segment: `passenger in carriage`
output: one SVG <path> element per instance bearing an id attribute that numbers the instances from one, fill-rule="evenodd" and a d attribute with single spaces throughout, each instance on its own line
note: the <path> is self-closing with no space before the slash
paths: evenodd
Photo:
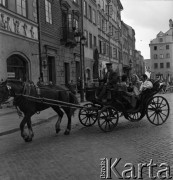
<path id="1" fill-rule="evenodd" d="M 136 95 L 137 97 L 140 93 L 140 91 L 139 90 L 142 83 L 142 81 L 140 81 L 138 76 L 135 74 L 133 74 L 131 78 L 131 90 L 132 94 Z"/>
<path id="2" fill-rule="evenodd" d="M 106 73 L 104 78 L 100 80 L 99 81 L 99 82 L 103 82 L 103 84 L 100 89 L 101 89 L 101 91 L 96 93 L 99 95 L 95 98 L 97 99 L 101 99 L 105 96 L 107 88 L 114 88 L 112 87 L 116 86 L 118 79 L 117 73 L 114 71 L 113 71 L 112 67 L 112 63 L 108 63 L 106 64 L 107 72 L 108 73 Z"/>
<path id="3" fill-rule="evenodd" d="M 143 82 L 142 83 L 139 90 L 141 92 L 147 89 L 151 89 L 153 86 L 152 82 L 151 82 L 146 74 L 143 74 L 142 77 L 141 77 Z"/>

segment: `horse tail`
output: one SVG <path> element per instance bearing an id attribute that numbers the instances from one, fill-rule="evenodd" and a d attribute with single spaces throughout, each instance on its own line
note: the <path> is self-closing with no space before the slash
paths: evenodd
<path id="1" fill-rule="evenodd" d="M 77 97 L 72 93 L 70 91 L 69 96 L 69 103 L 75 104 L 79 104 Z M 71 115 L 75 116 L 74 115 L 74 113 L 77 108 L 71 108 Z"/>

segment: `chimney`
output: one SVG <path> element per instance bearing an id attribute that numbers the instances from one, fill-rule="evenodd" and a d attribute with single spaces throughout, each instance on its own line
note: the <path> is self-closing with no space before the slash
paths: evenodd
<path id="1" fill-rule="evenodd" d="M 169 21 L 169 25 L 170 29 L 173 28 L 173 22 L 171 18 Z"/>

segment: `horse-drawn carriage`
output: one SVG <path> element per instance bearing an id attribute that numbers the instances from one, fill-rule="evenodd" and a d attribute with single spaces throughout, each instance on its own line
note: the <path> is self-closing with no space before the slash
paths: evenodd
<path id="1" fill-rule="evenodd" d="M 26 142 L 31 141 L 34 134 L 32 129 L 31 118 L 34 114 L 38 112 L 46 109 L 52 107 L 54 111 L 56 111 L 59 117 L 55 125 L 56 133 L 60 132 L 60 125 L 64 112 L 60 109 L 62 108 L 67 115 L 68 119 L 67 127 L 65 133 L 66 135 L 70 133 L 71 127 L 71 116 L 73 115 L 76 108 L 80 108 L 79 115 L 79 119 L 81 123 L 85 126 L 92 126 L 97 120 L 99 126 L 104 132 L 111 131 L 116 127 L 118 123 L 119 117 L 123 115 L 127 119 L 130 121 L 135 122 L 140 120 L 146 115 L 148 119 L 152 124 L 156 125 L 160 125 L 164 123 L 167 119 L 169 115 L 170 110 L 169 105 L 167 101 L 164 97 L 155 95 L 163 88 L 158 81 L 153 84 L 153 88 L 145 91 L 141 94 L 138 100 L 135 108 L 130 109 L 126 97 L 127 96 L 126 92 L 120 91 L 113 89 L 108 89 L 110 96 L 104 102 L 95 98 L 97 87 L 86 88 L 86 100 L 91 102 L 83 106 L 79 105 L 76 97 L 73 93 L 66 89 L 60 86 L 55 86 L 39 88 L 37 89 L 34 84 L 30 83 L 28 89 L 25 83 L 19 81 L 9 80 L 1 84 L 0 89 L 0 103 L 4 102 L 7 99 L 11 96 L 14 97 L 16 106 L 20 108 L 24 115 L 24 117 L 20 125 L 21 135 Z M 29 133 L 27 134 L 24 128 L 27 123 Z M 26 89 L 28 94 L 25 93 Z"/>
<path id="2" fill-rule="evenodd" d="M 142 119 L 145 115 L 150 122 L 155 125 L 160 125 L 164 123 L 167 119 L 169 115 L 170 110 L 169 105 L 166 99 L 162 96 L 155 95 L 163 88 L 158 81 L 153 82 L 153 89 L 148 89 L 142 92 L 137 100 L 136 106 L 132 109 L 126 97 L 129 96 L 126 92 L 116 90 L 112 89 L 108 89 L 108 93 L 112 95 L 108 97 L 106 102 L 95 98 L 97 89 L 96 87 L 86 89 L 86 100 L 91 102 L 84 105 L 88 108 L 81 109 L 79 113 L 79 119 L 81 123 L 85 126 L 92 126 L 97 120 L 99 125 L 100 129 L 106 132 L 111 131 L 117 126 L 119 118 L 123 116 L 128 120 L 132 122 L 136 122 Z"/>

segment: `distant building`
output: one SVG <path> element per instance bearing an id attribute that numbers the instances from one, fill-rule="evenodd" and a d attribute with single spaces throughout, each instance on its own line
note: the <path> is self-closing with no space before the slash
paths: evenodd
<path id="1" fill-rule="evenodd" d="M 151 71 L 154 73 L 152 74 L 153 78 L 159 77 L 158 78 L 170 81 L 173 81 L 173 22 L 170 18 L 169 23 L 169 29 L 168 31 L 164 33 L 161 31 L 158 33 L 155 39 L 151 40 L 150 45 L 149 43 L 150 48 L 151 66 Z"/>
<path id="2" fill-rule="evenodd" d="M 132 72 L 136 74 L 140 77 L 141 75 L 145 73 L 145 65 L 143 56 L 142 56 L 140 51 L 135 50 L 135 63 L 133 67 Z"/>

